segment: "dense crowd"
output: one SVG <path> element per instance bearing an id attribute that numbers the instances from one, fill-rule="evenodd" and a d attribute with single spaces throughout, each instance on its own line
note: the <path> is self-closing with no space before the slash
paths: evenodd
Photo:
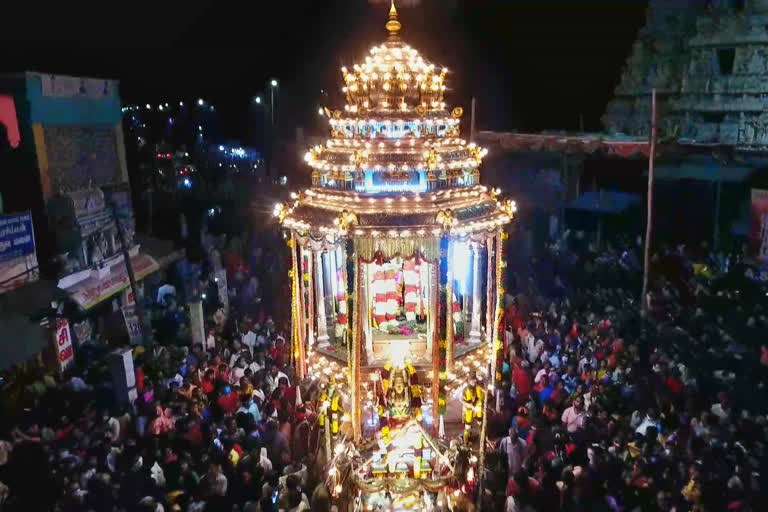
<path id="1" fill-rule="evenodd" d="M 308 511 L 312 487 L 317 483 L 309 478 L 316 442 L 311 437 L 312 409 L 304 406 L 301 389 L 294 380 L 283 338 L 269 321 L 262 327 L 252 324 L 246 317 L 242 336 L 227 343 L 213 331 L 214 346 L 204 350 L 201 343 L 188 348 L 158 346 L 152 351 L 135 350 L 137 400 L 130 406 L 116 406 L 103 399 L 103 381 L 90 382 L 77 375 L 62 383 L 47 377 L 22 421 L 0 443 L 0 479 L 8 492 L 7 510 L 114 511 L 151 511 L 172 510 L 195 511 Z M 325 510 L 322 495 L 313 497 L 317 510 Z M 303 393 L 311 398 L 313 390 L 305 387 Z"/>
<path id="2" fill-rule="evenodd" d="M 632 246 L 602 252 L 563 244 L 551 246 L 520 269 L 511 264 L 515 294 L 504 314 L 507 331 L 502 373 L 505 384 L 502 412 L 492 417 L 498 457 L 490 457 L 489 488 L 499 481 L 505 511 L 668 511 L 761 510 L 768 497 L 763 483 L 768 427 L 764 387 L 768 357 L 763 334 L 768 327 L 765 289 L 733 277 L 744 273 L 738 258 L 681 248 L 663 250 L 654 255 L 646 321 L 639 312 L 639 258 Z M 86 362 L 64 381 L 41 373 L 24 396 L 23 410 L 0 421 L 0 510 L 230 512 L 327 511 L 332 508 L 322 480 L 323 454 L 317 442 L 315 404 L 319 391 L 312 380 L 296 382 L 284 333 L 285 322 L 271 305 L 289 300 L 269 288 L 270 277 L 280 272 L 259 242 L 221 244 L 203 234 L 210 261 L 199 269 L 182 271 L 176 286 L 164 285 L 150 301 L 157 344 L 133 349 L 137 400 L 119 405 L 104 361 Z M 188 292 L 190 276 L 209 298 L 206 302 L 207 333 L 202 343 L 191 344 L 190 321 L 182 297 Z M 229 316 L 218 299 L 217 266 L 227 269 Z"/>
<path id="3" fill-rule="evenodd" d="M 93 346 L 80 346 L 77 369 L 64 380 L 42 373 L 22 393 L 20 413 L 6 415 L 0 435 L 0 510 L 125 512 L 198 511 L 298 512 L 309 509 L 330 510 L 322 485 L 314 492 L 320 472 L 311 470 L 317 459 L 313 402 L 318 390 L 310 382 L 297 382 L 294 377 L 279 307 L 271 319 L 273 301 L 261 298 L 281 295 L 270 290 L 271 277 L 285 264 L 273 256 L 274 241 L 250 236 L 248 244 L 203 234 L 203 246 L 210 256 L 201 266 L 180 262 L 175 277 L 145 299 L 150 312 L 155 345 L 134 347 L 135 401 L 118 404 L 106 358 Z M 184 296 L 205 294 L 206 335 L 202 343 L 192 344 L 190 316 Z M 216 268 L 226 269 L 228 309 L 220 297 Z"/>
<path id="4" fill-rule="evenodd" d="M 762 510 L 768 501 L 764 479 L 768 433 L 764 386 L 766 377 L 764 335 L 767 327 L 764 290 L 733 277 L 743 271 L 737 258 L 699 250 L 666 249 L 653 256 L 653 278 L 648 296 L 648 321 L 643 320 L 638 299 L 640 268 L 637 256 L 629 246 L 617 251 L 572 250 L 553 245 L 528 268 L 529 281 L 516 283 L 519 294 L 507 309 L 508 341 L 503 366 L 508 395 L 497 447 L 507 468 L 505 511 L 598 511 L 667 511 Z"/>

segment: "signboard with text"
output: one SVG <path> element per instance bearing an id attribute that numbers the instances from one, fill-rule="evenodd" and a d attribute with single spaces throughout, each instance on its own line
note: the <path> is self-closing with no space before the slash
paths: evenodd
<path id="1" fill-rule="evenodd" d="M 126 327 L 130 340 L 130 345 L 138 345 L 142 344 L 143 338 L 141 329 L 140 320 L 135 310 L 135 305 L 133 306 L 126 306 L 121 309 L 124 317 Z"/>
<path id="2" fill-rule="evenodd" d="M 73 287 L 67 289 L 73 299 L 84 309 L 90 308 L 118 292 L 130 287 L 130 283 L 124 262 L 121 260 L 111 267 L 109 275 L 101 279 L 89 278 Z M 157 262 L 146 254 L 141 254 L 131 259 L 136 280 L 142 279 L 159 268 Z"/>
<path id="3" fill-rule="evenodd" d="M 56 318 L 56 325 L 55 340 L 57 352 L 57 361 L 59 366 L 59 370 L 63 372 L 74 363 L 74 352 L 71 335 L 70 327 L 67 318 Z"/>
<path id="4" fill-rule="evenodd" d="M 0 215 L 0 261 L 5 261 L 29 255 L 35 252 L 35 244 L 32 217 L 30 212 L 11 215 Z"/>

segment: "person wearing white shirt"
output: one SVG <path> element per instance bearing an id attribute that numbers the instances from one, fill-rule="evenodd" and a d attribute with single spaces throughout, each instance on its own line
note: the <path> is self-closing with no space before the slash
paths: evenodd
<path id="1" fill-rule="evenodd" d="M 289 387 L 290 385 L 290 381 L 285 373 L 281 372 L 278 367 L 273 365 L 270 370 L 270 372 L 267 376 L 266 381 L 270 393 L 272 393 L 278 386 L 281 378 L 285 378 L 288 382 Z"/>
<path id="2" fill-rule="evenodd" d="M 233 368 L 230 374 L 230 384 L 234 385 L 239 383 L 241 378 L 245 375 L 246 364 L 243 357 L 239 357 L 236 364 Z"/>
<path id="3" fill-rule="evenodd" d="M 205 350 L 214 350 L 216 345 L 215 341 L 215 331 L 212 327 L 209 331 L 205 341 Z"/>
<path id="4" fill-rule="evenodd" d="M 252 371 L 254 375 L 259 371 L 263 369 L 264 367 L 259 364 L 256 360 L 255 360 L 250 363 L 249 367 Z"/>
<path id="5" fill-rule="evenodd" d="M 503 438 L 499 444 L 498 451 L 507 456 L 509 478 L 513 477 L 523 468 L 526 451 L 526 444 L 525 440 L 521 439 L 515 429 L 509 428 L 509 436 Z"/>
<path id="6" fill-rule="evenodd" d="M 590 369 L 597 369 L 597 361 L 592 354 L 587 354 L 579 361 L 578 366 L 578 370 L 579 374 L 582 374 L 587 363 L 590 367 Z"/>
<path id="7" fill-rule="evenodd" d="M 534 363 L 541 355 L 543 351 L 544 347 L 544 342 L 540 339 L 536 340 L 533 335 L 529 334 L 526 340 L 526 346 L 527 356 L 530 363 Z"/>
<path id="8" fill-rule="evenodd" d="M 255 386 L 252 395 L 252 397 L 257 398 L 259 399 L 261 404 L 263 404 L 266 398 L 266 396 L 263 390 Z"/>
<path id="9" fill-rule="evenodd" d="M 249 329 L 246 333 L 241 336 L 242 344 L 246 347 L 253 353 L 254 347 L 256 344 L 256 339 L 257 339 L 256 335 L 253 331 Z"/>
<path id="10" fill-rule="evenodd" d="M 662 429 L 661 424 L 655 419 L 655 411 L 649 410 L 646 415 L 637 427 L 635 431 L 638 434 L 642 436 L 646 435 L 648 428 L 652 427 L 656 428 L 657 433 L 661 433 Z"/>

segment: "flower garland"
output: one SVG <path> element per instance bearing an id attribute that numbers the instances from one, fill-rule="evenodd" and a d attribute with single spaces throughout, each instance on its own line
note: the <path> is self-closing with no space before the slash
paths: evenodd
<path id="1" fill-rule="evenodd" d="M 440 286 L 440 292 L 438 314 L 440 326 L 440 330 L 438 352 L 439 363 L 437 379 L 438 393 L 437 405 L 438 415 L 438 434 L 440 438 L 444 437 L 444 417 L 447 406 L 447 394 L 446 390 L 447 380 L 447 360 L 448 342 L 446 334 L 451 329 L 446 325 L 449 321 L 450 313 L 446 307 L 447 293 L 446 287 Z M 439 314 L 445 311 L 445 315 Z"/>
<path id="2" fill-rule="evenodd" d="M 432 333 L 432 364 L 431 397 L 433 402 L 432 413 L 432 418 L 438 420 L 437 425 L 433 425 L 433 435 L 441 433 L 441 424 L 439 412 L 439 385 L 440 363 L 440 341 L 442 338 L 440 335 L 440 310 L 439 306 L 440 292 L 440 282 L 441 270 L 439 262 L 436 262 L 430 270 L 431 274 L 431 280 L 435 291 L 431 294 L 428 308 L 430 312 L 429 319 L 433 326 Z"/>
<path id="3" fill-rule="evenodd" d="M 509 237 L 505 231 L 501 231 L 497 238 L 496 270 L 498 285 L 498 299 L 496 308 L 497 312 L 495 322 L 494 336 L 495 362 L 495 382 L 496 386 L 501 385 L 503 360 L 504 341 L 504 332 L 502 322 L 504 311 L 503 311 L 505 292 L 504 285 L 504 268 L 506 268 L 506 262 L 504 256 L 504 246 L 503 242 Z"/>
<path id="4" fill-rule="evenodd" d="M 291 309 L 292 323 L 293 355 L 298 377 L 303 378 L 305 374 L 305 361 L 303 357 L 302 345 L 300 336 L 299 307 L 298 299 L 297 262 L 294 238 L 292 237 L 286 242 L 291 251 L 291 257 L 292 261 L 289 273 L 289 277 L 291 281 Z"/>
<path id="5" fill-rule="evenodd" d="M 356 327 L 354 331 L 351 347 L 350 378 L 350 387 L 352 395 L 353 411 L 353 435 L 355 442 L 359 442 L 362 434 L 361 421 L 360 386 L 360 362 L 362 338 L 362 309 L 361 298 L 362 274 L 361 276 L 362 267 L 358 256 L 355 252 L 355 313 L 354 324 Z"/>

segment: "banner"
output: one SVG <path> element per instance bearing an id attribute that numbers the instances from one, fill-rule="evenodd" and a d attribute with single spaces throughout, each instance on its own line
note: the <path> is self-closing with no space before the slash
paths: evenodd
<path id="1" fill-rule="evenodd" d="M 121 257 L 110 269 L 110 274 L 100 279 L 90 277 L 75 285 L 65 289 L 76 302 L 84 309 L 88 309 L 119 292 L 131 286 L 124 261 Z M 159 268 L 157 262 L 146 254 L 137 254 L 131 261 L 136 281 L 142 279 Z"/>
<path id="2" fill-rule="evenodd" d="M 4 215 L 0 216 L 0 261 L 6 261 L 28 255 L 35 252 L 35 246 L 32 217 L 30 212 L 12 215 Z"/>
<path id="3" fill-rule="evenodd" d="M 109 80 L 74 77 L 62 75 L 42 74 L 38 74 L 41 82 L 42 95 L 48 97 L 70 98 L 78 96 L 87 96 L 88 98 L 95 99 L 112 96 L 113 83 Z"/>
<path id="4" fill-rule="evenodd" d="M 752 189 L 751 198 L 751 221 L 748 236 L 748 257 L 764 262 L 768 262 L 768 190 Z"/>
<path id="5" fill-rule="evenodd" d="M 141 327 L 140 320 L 135 310 L 135 305 L 122 307 L 122 311 L 126 327 L 130 340 L 130 345 L 140 345 L 143 341 L 143 337 Z"/>
<path id="6" fill-rule="evenodd" d="M 190 315 L 190 324 L 193 344 L 198 344 L 196 343 L 204 344 L 205 340 L 204 317 L 203 313 L 202 302 L 198 300 L 198 301 L 188 303 Z"/>
<path id="7" fill-rule="evenodd" d="M 60 317 L 56 319 L 56 337 L 57 359 L 60 371 L 63 372 L 74 363 L 74 354 L 69 324 L 67 319 Z"/>
<path id="8" fill-rule="evenodd" d="M 9 95 L 0 95 L 0 124 L 4 125 L 6 129 L 6 136 L 11 148 L 18 148 L 20 141 L 20 134 L 14 100 L 13 96 Z M 0 141 L 0 145 L 1 147 L 4 141 Z"/>

